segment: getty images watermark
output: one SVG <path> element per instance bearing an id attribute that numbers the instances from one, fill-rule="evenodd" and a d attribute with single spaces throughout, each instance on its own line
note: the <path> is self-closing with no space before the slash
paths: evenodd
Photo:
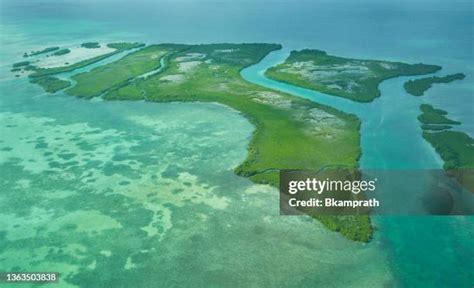
<path id="1" fill-rule="evenodd" d="M 369 214 L 388 215 L 474 215 L 474 194 L 472 190 L 472 183 L 462 179 L 471 179 L 472 171 L 463 171 L 462 177 L 458 177 L 460 173 L 455 174 L 442 170 L 365 170 L 342 168 L 328 168 L 317 171 L 285 170 L 280 171 L 280 215 L 293 215 L 306 214 L 314 216 L 323 215 L 365 215 Z"/>
<path id="2" fill-rule="evenodd" d="M 288 192 L 291 196 L 303 191 L 316 194 L 318 196 L 324 193 L 331 193 L 335 194 L 341 191 L 357 195 L 361 192 L 371 191 L 375 191 L 376 188 L 377 178 L 368 181 L 366 180 L 332 180 L 328 178 L 321 180 L 313 177 L 302 180 L 290 180 L 288 183 Z M 328 208 L 339 207 L 350 207 L 354 208 L 361 207 L 379 207 L 380 203 L 376 198 L 367 199 L 342 199 L 329 196 L 325 197 L 312 197 L 308 199 L 300 200 L 296 196 L 289 198 L 288 203 L 290 207 L 324 207 Z M 353 197 L 349 194 L 346 194 L 351 198 Z"/>

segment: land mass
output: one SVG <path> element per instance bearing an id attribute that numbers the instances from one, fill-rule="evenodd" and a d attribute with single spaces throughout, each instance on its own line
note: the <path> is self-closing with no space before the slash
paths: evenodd
<path id="1" fill-rule="evenodd" d="M 99 43 L 97 42 L 86 42 L 81 44 L 81 47 L 90 49 L 99 48 L 101 47 Z"/>
<path id="2" fill-rule="evenodd" d="M 454 74 L 448 75 L 441 77 L 435 76 L 412 80 L 405 82 L 404 87 L 406 92 L 414 96 L 422 96 L 428 89 L 432 87 L 432 84 L 437 83 L 449 83 L 456 80 L 461 80 L 465 78 L 465 74 L 461 73 Z"/>
<path id="3" fill-rule="evenodd" d="M 66 49 L 62 49 L 57 51 L 52 54 L 54 56 L 60 56 L 70 53 L 70 49 L 64 48 Z"/>
<path id="4" fill-rule="evenodd" d="M 44 49 L 36 51 L 32 51 L 29 53 L 25 52 L 23 55 L 23 57 L 27 58 L 25 57 L 35 56 L 51 52 L 61 49 L 58 47 L 49 47 Z"/>
<path id="5" fill-rule="evenodd" d="M 430 127 L 432 128 L 435 124 L 456 125 L 460 125 L 460 122 L 452 120 L 446 117 L 448 113 L 445 111 L 441 109 L 437 109 L 430 105 L 426 104 L 423 104 L 419 106 L 422 113 L 418 118 L 418 120 L 422 123 L 428 125 L 432 125 L 430 126 L 424 126 L 425 128 Z"/>
<path id="6" fill-rule="evenodd" d="M 438 109 L 426 104 L 422 104 L 419 109 L 424 113 L 417 118 L 422 124 L 423 133 L 422 135 L 425 140 L 431 144 L 442 159 L 444 163 L 443 167 L 449 175 L 457 179 L 460 184 L 472 192 L 474 192 L 474 179 L 473 175 L 474 161 L 474 139 L 464 132 L 456 131 L 446 131 L 452 127 L 445 124 L 458 125 L 462 123 L 449 119 L 445 110 Z"/>
<path id="7" fill-rule="evenodd" d="M 73 76 L 77 84 L 64 92 L 70 95 L 89 98 L 101 96 L 107 100 L 142 100 L 154 102 L 189 101 L 212 102 L 220 103 L 239 111 L 256 127 L 248 147 L 248 154 L 244 162 L 235 168 L 235 173 L 247 177 L 256 183 L 263 183 L 278 187 L 280 169 L 303 170 L 318 170 L 329 165 L 339 165 L 347 167 L 357 167 L 357 161 L 360 155 L 359 138 L 360 122 L 355 116 L 297 97 L 272 90 L 247 82 L 241 77 L 240 72 L 243 68 L 257 63 L 268 53 L 282 47 L 276 44 L 224 44 L 192 45 L 162 44 L 151 45 L 127 55 L 116 61 Z M 345 216 L 336 215 L 315 217 L 331 230 L 338 231 L 347 238 L 358 241 L 369 241 L 373 232 L 369 216 Z M 31 77 L 56 74 L 58 70 L 54 68 L 37 71 Z M 72 64 L 73 68 L 83 65 Z"/>
<path id="8" fill-rule="evenodd" d="M 112 43 L 107 45 L 117 50 L 111 52 L 88 59 L 69 65 L 56 67 L 52 68 L 35 68 L 34 73 L 29 76 L 33 78 L 45 76 L 68 72 L 87 66 L 127 50 L 143 47 L 145 45 L 141 43 Z"/>
<path id="9" fill-rule="evenodd" d="M 46 77 L 40 77 L 31 79 L 30 82 L 31 83 L 37 84 L 41 86 L 46 92 L 51 93 L 55 93 L 58 91 L 69 87 L 71 84 L 69 81 L 56 78 L 57 77 L 48 76 L 44 76 Z"/>
<path id="10" fill-rule="evenodd" d="M 320 50 L 315 50 L 306 49 L 299 51 L 292 51 L 287 59 L 282 63 L 265 71 L 266 76 L 275 80 L 285 82 L 332 95 L 346 98 L 360 102 L 369 102 L 380 96 L 379 85 L 383 80 L 401 76 L 421 75 L 435 72 L 441 69 L 441 66 L 420 64 L 409 64 L 398 62 L 352 59 L 329 55 L 325 52 Z"/>

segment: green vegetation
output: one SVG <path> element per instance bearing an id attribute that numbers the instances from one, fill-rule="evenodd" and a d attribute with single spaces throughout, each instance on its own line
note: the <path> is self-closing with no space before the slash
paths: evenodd
<path id="1" fill-rule="evenodd" d="M 126 56 L 119 60 L 108 65 L 98 67 L 87 73 L 82 73 L 72 77 L 78 84 L 65 92 L 68 94 L 88 98 L 98 96 L 115 86 L 122 85 L 127 81 L 143 74 L 154 70 L 160 67 L 160 59 L 166 54 L 176 47 L 176 45 L 152 45 Z"/>
<path id="2" fill-rule="evenodd" d="M 37 84 L 41 86 L 46 92 L 50 93 L 54 93 L 58 91 L 66 88 L 70 86 L 71 84 L 69 81 L 56 78 L 57 77 L 46 76 L 44 77 L 34 78 L 29 81 L 32 83 Z"/>
<path id="3" fill-rule="evenodd" d="M 425 131 L 423 133 L 423 138 L 433 146 L 444 162 L 443 168 L 445 169 L 447 174 L 457 180 L 459 184 L 469 191 L 474 192 L 474 139 L 465 133 L 457 131 L 444 131 L 432 133 Z"/>
<path id="4" fill-rule="evenodd" d="M 50 47 L 37 51 L 31 51 L 29 54 L 25 52 L 23 55 L 23 57 L 27 57 L 34 56 L 38 55 L 55 51 L 61 49 L 58 47 Z"/>
<path id="5" fill-rule="evenodd" d="M 15 63 L 11 66 L 14 68 L 18 68 L 30 65 L 30 62 L 28 61 L 23 61 Z"/>
<path id="6" fill-rule="evenodd" d="M 444 162 L 444 168 L 450 176 L 454 177 L 461 185 L 474 193 L 474 177 L 472 168 L 474 168 L 474 139 L 465 133 L 457 131 L 445 131 L 452 127 L 448 125 L 438 125 L 441 124 L 460 124 L 460 122 L 454 121 L 446 118 L 447 112 L 440 109 L 436 109 L 429 105 L 423 104 L 419 109 L 424 113 L 417 118 L 423 123 L 422 127 L 423 131 L 423 138 L 433 146 Z"/>
<path id="7" fill-rule="evenodd" d="M 434 133 L 427 132 L 423 132 L 423 138 L 425 139 L 434 147 L 445 163 L 443 168 L 448 169 L 474 168 L 474 139 L 465 133 L 456 131 L 443 131 Z"/>
<path id="8" fill-rule="evenodd" d="M 277 187 L 279 182 L 279 169 L 298 169 L 315 170 L 331 164 L 357 167 L 357 161 L 360 154 L 359 141 L 359 120 L 354 116 L 308 100 L 264 88 L 245 81 L 240 76 L 241 69 L 258 62 L 271 51 L 280 49 L 280 45 L 270 44 L 224 44 L 202 45 L 182 45 L 165 44 L 150 46 L 130 54 L 114 62 L 74 76 L 78 84 L 65 92 L 80 97 L 93 97 L 101 95 L 108 100 L 143 100 L 157 102 L 186 101 L 214 102 L 221 103 L 239 111 L 257 127 L 248 147 L 249 152 L 245 161 L 235 169 L 235 173 L 249 178 L 256 183 L 265 183 Z M 367 241 L 371 238 L 372 232 L 369 216 L 335 216 L 316 217 L 327 227 L 351 239 L 359 241 Z M 161 70 L 157 70 L 161 57 L 166 65 Z M 157 73 L 144 77 L 139 76 L 156 69 Z M 109 47 L 124 47 L 125 44 L 115 44 Z"/>
<path id="9" fill-rule="evenodd" d="M 52 55 L 57 56 L 65 55 L 66 54 L 70 53 L 70 49 L 64 48 L 66 49 L 62 49 L 57 51 L 52 54 Z"/>
<path id="10" fill-rule="evenodd" d="M 433 65 L 417 64 L 408 64 L 397 62 L 352 59 L 328 55 L 325 51 L 304 49 L 300 51 L 292 51 L 290 55 L 283 63 L 269 69 L 264 74 L 268 77 L 280 81 L 300 86 L 336 96 L 342 97 L 361 102 L 369 102 L 381 95 L 378 86 L 382 81 L 387 79 L 401 76 L 420 75 L 438 71 L 441 67 Z"/>
<path id="11" fill-rule="evenodd" d="M 30 64 L 30 65 L 25 66 L 21 67 L 26 71 L 33 71 L 37 68 L 35 66 Z"/>
<path id="12" fill-rule="evenodd" d="M 65 72 L 69 72 L 92 64 L 107 58 L 114 55 L 130 49 L 142 47 L 144 46 L 144 44 L 136 43 L 115 43 L 107 44 L 117 47 L 124 47 L 122 48 L 116 48 L 116 50 L 112 52 L 101 55 L 88 59 L 69 65 L 65 66 L 50 68 L 38 68 L 34 69 L 34 73 L 29 76 L 32 77 L 39 77 L 61 73 Z"/>
<path id="13" fill-rule="evenodd" d="M 414 80 L 410 80 L 404 83 L 404 87 L 407 92 L 408 93 L 415 96 L 422 96 L 426 90 L 432 87 L 432 83 L 449 83 L 456 80 L 461 80 L 465 78 L 465 75 L 461 73 L 456 73 L 458 74 L 453 74 L 441 77 L 436 76 L 423 78 Z"/>
<path id="14" fill-rule="evenodd" d="M 101 47 L 99 43 L 97 42 L 86 42 L 81 44 L 81 47 L 86 48 L 92 49 L 96 48 L 100 48 Z"/>
<path id="15" fill-rule="evenodd" d="M 135 48 L 144 47 L 145 45 L 146 44 L 135 42 L 136 43 L 123 42 L 119 42 L 117 43 L 111 43 L 107 44 L 107 47 L 119 50 L 127 50 Z"/>
<path id="16" fill-rule="evenodd" d="M 456 125 L 460 124 L 460 122 L 449 119 L 445 116 L 447 113 L 446 111 L 432 107 L 432 106 L 427 104 L 423 104 L 419 106 L 422 113 L 418 118 L 419 121 L 424 124 L 443 124 Z"/>
<path id="17" fill-rule="evenodd" d="M 430 130 L 434 131 L 447 130 L 452 128 L 452 126 L 448 125 L 440 125 L 426 124 L 422 124 L 421 127 L 424 130 Z"/>

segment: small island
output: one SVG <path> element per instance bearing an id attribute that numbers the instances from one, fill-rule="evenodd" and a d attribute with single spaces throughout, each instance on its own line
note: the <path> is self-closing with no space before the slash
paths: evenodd
<path id="1" fill-rule="evenodd" d="M 40 55 L 43 54 L 52 52 L 61 49 L 58 47 L 49 47 L 44 49 L 36 51 L 32 51 L 29 53 L 24 52 L 23 57 L 27 57 Z"/>
<path id="2" fill-rule="evenodd" d="M 456 73 L 458 74 L 453 74 L 445 76 L 440 77 L 436 76 L 429 77 L 412 80 L 405 82 L 404 87 L 406 92 L 414 96 L 422 96 L 428 89 L 432 87 L 432 84 L 437 83 L 449 83 L 456 80 L 461 80 L 465 78 L 465 75 L 462 73 Z"/>
<path id="3" fill-rule="evenodd" d="M 383 80 L 401 76 L 421 75 L 435 72 L 441 69 L 441 66 L 420 64 L 409 64 L 398 62 L 352 59 L 329 55 L 325 51 L 305 49 L 300 51 L 292 51 L 289 56 L 283 63 L 269 69 L 265 73 L 266 76 L 272 79 L 315 90 L 324 93 L 349 99 L 360 102 L 369 102 L 381 95 L 378 86 Z"/>
<path id="4" fill-rule="evenodd" d="M 426 104 L 423 104 L 419 106 L 422 113 L 419 117 L 418 115 L 418 120 L 422 123 L 430 126 L 422 126 L 426 128 L 430 127 L 431 129 L 428 130 L 433 130 L 432 128 L 437 124 L 445 124 L 442 126 L 451 125 L 458 125 L 461 123 L 460 122 L 449 119 L 445 116 L 445 115 L 449 114 L 447 112 L 441 109 L 437 109 L 430 105 Z"/>
<path id="5" fill-rule="evenodd" d="M 17 62 L 13 64 L 12 65 L 13 69 L 18 69 L 18 68 L 22 69 L 20 68 L 30 65 L 30 61 L 20 61 L 22 62 Z"/>
<path id="6" fill-rule="evenodd" d="M 9 71 L 14 72 L 19 72 L 23 73 L 26 71 L 30 71 L 35 69 L 35 66 L 30 63 L 30 61 L 23 61 L 19 62 L 12 64 L 12 69 Z M 17 73 L 16 77 L 20 77 L 19 73 L 18 75 Z"/>
<path id="7" fill-rule="evenodd" d="M 64 48 L 66 49 L 62 49 L 57 51 L 52 54 L 54 56 L 61 56 L 67 54 L 71 52 L 70 49 Z"/>
<path id="8" fill-rule="evenodd" d="M 101 47 L 99 43 L 97 42 L 86 42 L 81 44 L 81 47 L 91 49 L 99 48 Z"/>
<path id="9" fill-rule="evenodd" d="M 36 67 L 32 70 L 35 72 L 29 76 L 31 77 L 39 77 L 56 74 L 60 73 L 73 71 L 73 70 L 87 66 L 105 59 L 114 55 L 131 49 L 143 47 L 146 44 L 138 43 L 112 43 L 107 45 L 116 50 L 111 52 L 88 59 L 75 63 L 69 65 L 56 67 L 52 68 L 38 68 Z"/>
<path id="10" fill-rule="evenodd" d="M 474 177 L 472 170 L 474 167 L 474 139 L 464 132 L 456 131 L 447 131 L 452 127 L 449 125 L 458 125 L 462 123 L 452 120 L 446 117 L 448 113 L 444 110 L 438 109 L 426 104 L 421 104 L 420 109 L 423 113 L 417 118 L 422 124 L 423 131 L 422 135 L 425 140 L 431 144 L 444 162 L 443 168 L 447 171 L 447 174 L 453 177 L 464 187 L 474 193 Z"/>

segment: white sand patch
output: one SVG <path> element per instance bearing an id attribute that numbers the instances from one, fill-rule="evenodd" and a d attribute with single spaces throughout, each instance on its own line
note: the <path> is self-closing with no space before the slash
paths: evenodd
<path id="1" fill-rule="evenodd" d="M 167 75 L 160 78 L 160 80 L 165 81 L 167 81 L 177 83 L 182 82 L 184 79 L 184 75 L 182 74 L 170 74 L 172 75 Z"/>
<path id="2" fill-rule="evenodd" d="M 199 61 L 189 61 L 187 62 L 182 62 L 178 64 L 178 69 L 180 72 L 184 72 L 184 73 L 189 71 L 196 67 L 203 62 Z"/>
<path id="3" fill-rule="evenodd" d="M 397 67 L 397 65 L 390 63 L 384 62 L 380 62 L 382 63 L 379 63 L 381 67 L 385 68 L 386 69 L 393 70 L 391 69 L 396 69 Z"/>
<path id="4" fill-rule="evenodd" d="M 310 112 L 307 119 L 306 117 L 304 120 L 308 121 L 311 125 L 310 133 L 319 137 L 323 137 L 329 140 L 336 138 L 339 133 L 341 128 L 345 126 L 345 121 L 334 115 L 322 110 L 317 108 L 310 109 Z"/>
<path id="5" fill-rule="evenodd" d="M 219 83 L 217 86 L 218 89 L 221 90 L 228 90 L 229 88 L 228 84 L 226 83 Z"/>
<path id="6" fill-rule="evenodd" d="M 256 97 L 253 97 L 254 101 L 261 103 L 268 104 L 280 107 L 281 108 L 290 108 L 291 106 L 291 101 L 276 93 L 272 92 L 268 92 L 264 91 L 265 92 L 258 92 Z"/>
<path id="7" fill-rule="evenodd" d="M 326 111 L 316 108 L 312 108 L 314 109 L 311 109 L 309 114 L 310 120 L 320 124 L 324 123 L 337 126 L 340 126 L 345 124 L 345 122 L 339 118 L 332 114 L 326 112 Z"/>
<path id="8" fill-rule="evenodd" d="M 136 268 L 136 266 L 132 261 L 130 256 L 129 256 L 126 261 L 125 266 L 124 264 L 124 269 L 128 270 L 134 268 Z"/>
<path id="9" fill-rule="evenodd" d="M 188 61 L 197 60 L 202 59 L 206 57 L 206 54 L 198 53 L 189 53 L 184 56 L 178 57 L 175 60 L 179 62 Z"/>
<path id="10" fill-rule="evenodd" d="M 67 54 L 59 56 L 50 56 L 48 57 L 44 56 L 40 58 L 38 62 L 36 62 L 37 66 L 43 68 L 47 68 L 65 66 L 72 64 L 91 58 L 111 52 L 116 50 L 108 47 L 104 44 L 101 44 L 101 47 L 99 48 L 90 49 L 81 47 L 63 47 L 71 50 L 71 52 Z M 64 64 L 68 62 L 70 64 Z"/>
<path id="11" fill-rule="evenodd" d="M 215 51 L 215 52 L 222 53 L 231 53 L 238 50 L 239 49 L 218 49 L 216 50 Z"/>

